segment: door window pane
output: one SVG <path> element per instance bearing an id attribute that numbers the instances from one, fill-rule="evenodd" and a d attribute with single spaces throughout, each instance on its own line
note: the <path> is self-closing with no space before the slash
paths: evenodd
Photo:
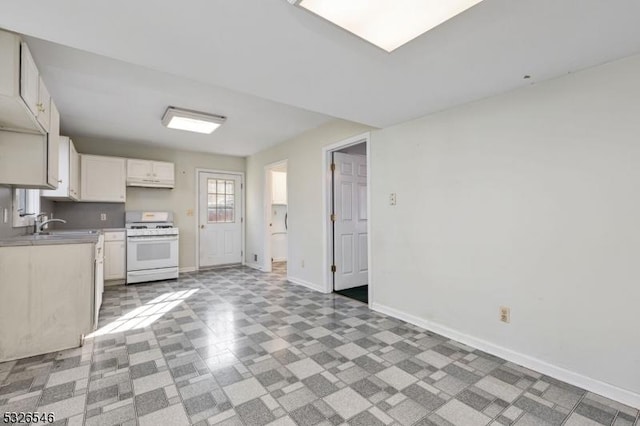
<path id="1" fill-rule="evenodd" d="M 208 189 L 208 210 L 207 214 L 209 223 L 231 223 L 235 222 L 235 200 L 234 196 L 235 184 L 234 180 L 218 179 L 208 179 L 207 187 Z"/>

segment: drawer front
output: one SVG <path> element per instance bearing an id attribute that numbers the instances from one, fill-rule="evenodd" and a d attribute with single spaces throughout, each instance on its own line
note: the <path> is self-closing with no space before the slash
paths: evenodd
<path id="1" fill-rule="evenodd" d="M 109 232 L 111 231 L 108 231 L 104 232 L 104 237 L 105 241 L 124 241 L 125 239 L 125 231 L 117 231 Z"/>

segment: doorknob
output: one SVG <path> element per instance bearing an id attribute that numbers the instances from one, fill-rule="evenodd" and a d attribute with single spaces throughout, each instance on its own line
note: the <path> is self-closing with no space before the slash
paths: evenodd
<path id="1" fill-rule="evenodd" d="M 204 229 L 204 225 L 201 225 L 200 228 L 203 229 Z"/>

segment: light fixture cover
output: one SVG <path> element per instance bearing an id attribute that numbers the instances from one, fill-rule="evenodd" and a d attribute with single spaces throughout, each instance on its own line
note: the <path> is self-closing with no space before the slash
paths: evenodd
<path id="1" fill-rule="evenodd" d="M 226 121 L 226 117 L 189 110 L 172 107 L 168 107 L 162 119 L 162 124 L 168 128 L 188 131 L 207 134 L 210 134 Z"/>
<path id="2" fill-rule="evenodd" d="M 312 12 L 381 48 L 390 52 L 477 4 L 483 0 L 288 0 L 288 1 Z"/>

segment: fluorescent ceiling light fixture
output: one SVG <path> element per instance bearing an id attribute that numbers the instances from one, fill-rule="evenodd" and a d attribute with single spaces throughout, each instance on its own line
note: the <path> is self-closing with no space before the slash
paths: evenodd
<path id="1" fill-rule="evenodd" d="M 483 0 L 289 0 L 290 3 L 295 4 L 339 26 L 373 44 L 389 52 L 394 50 L 426 32 L 481 2 Z"/>
<path id="2" fill-rule="evenodd" d="M 194 111 L 170 107 L 166 111 L 162 119 L 162 124 L 168 128 L 188 131 L 206 134 L 210 134 L 226 121 L 226 117 Z"/>

